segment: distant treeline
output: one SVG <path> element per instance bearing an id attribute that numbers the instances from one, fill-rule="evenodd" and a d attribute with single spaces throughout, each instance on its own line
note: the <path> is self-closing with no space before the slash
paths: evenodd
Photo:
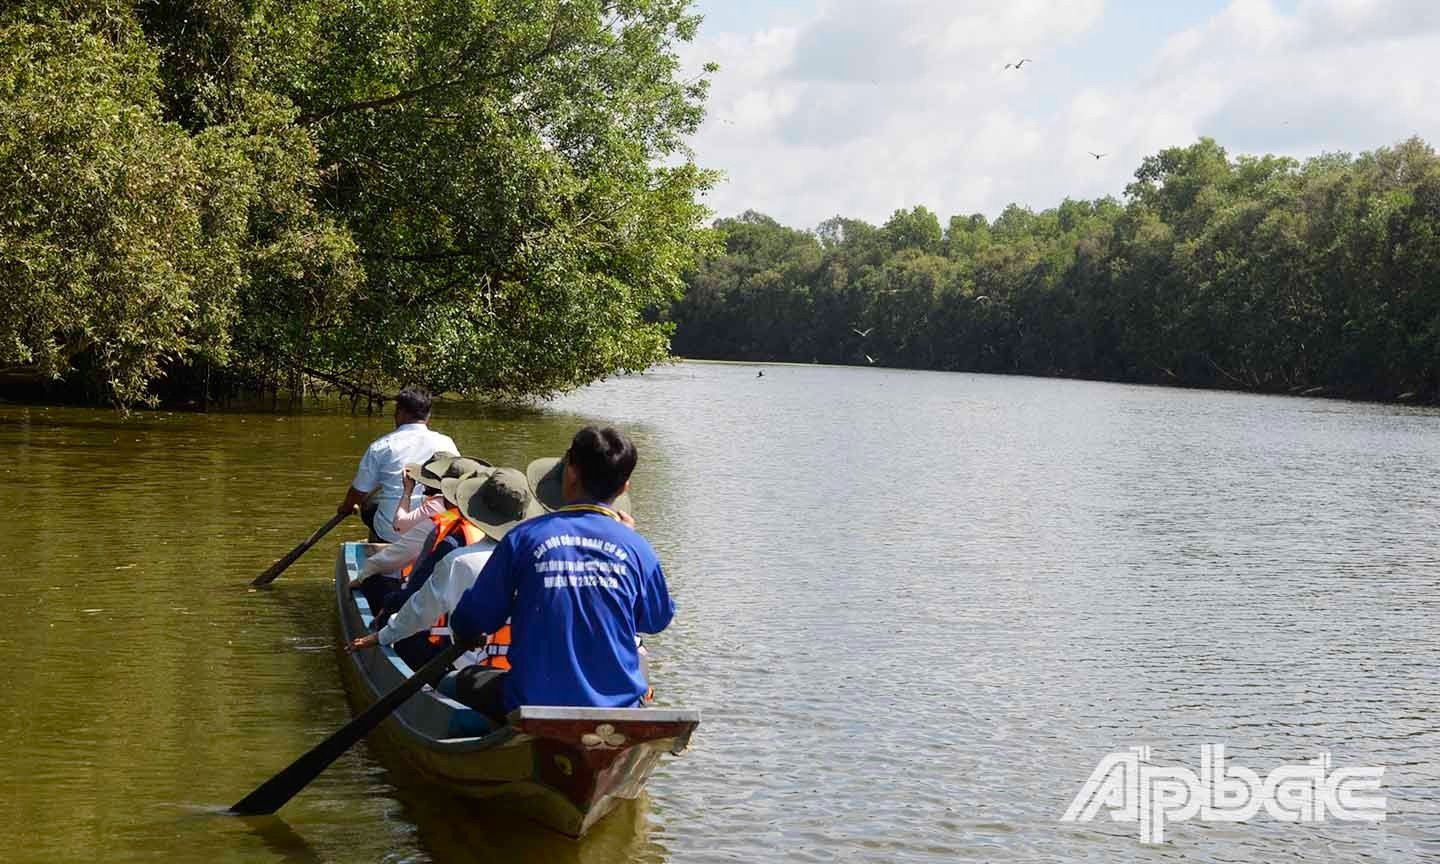
<path id="1" fill-rule="evenodd" d="M 1317 392 L 1365 398 L 1435 399 L 1440 393 L 1440 158 L 1418 138 L 1358 156 L 1332 153 L 1302 162 L 1276 156 L 1231 158 L 1213 139 L 1167 150 L 1143 160 L 1122 200 L 1068 201 L 1040 213 L 1012 205 L 991 223 L 983 215 L 955 216 L 946 227 L 926 208 L 898 211 L 882 226 L 836 217 L 812 231 L 793 230 L 754 212 L 716 223 L 726 236 L 726 251 L 707 259 L 689 277 L 689 291 L 673 307 L 675 353 L 694 357 L 886 365 L 913 368 L 1037 374 L 1278 392 Z"/>

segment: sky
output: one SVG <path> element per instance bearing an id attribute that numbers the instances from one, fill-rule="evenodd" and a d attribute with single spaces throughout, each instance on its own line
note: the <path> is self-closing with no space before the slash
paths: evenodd
<path id="1" fill-rule="evenodd" d="M 1429 94 L 1440 85 L 1440 0 L 696 0 L 695 9 L 705 16 L 698 38 L 680 51 L 688 75 L 716 62 L 704 126 L 690 141 L 698 165 L 723 171 L 725 179 L 703 199 L 718 217 L 753 209 L 801 229 L 838 215 L 881 223 L 897 209 L 925 205 L 946 221 L 952 215 L 980 212 L 993 217 L 1011 202 L 1043 210 L 1067 198 L 1120 197 L 1144 156 L 1209 135 L 1234 155 L 1273 153 L 1302 159 L 1327 152 L 1372 150 L 1417 135 L 1440 145 L 1440 99 Z M 1018 70 L 1003 67 L 1023 57 L 1031 61 Z"/>

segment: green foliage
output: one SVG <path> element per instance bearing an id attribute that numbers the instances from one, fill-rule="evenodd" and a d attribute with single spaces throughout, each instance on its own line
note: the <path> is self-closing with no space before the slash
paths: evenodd
<path id="1" fill-rule="evenodd" d="M 201 360 L 252 380 L 289 380 L 302 371 L 380 387 L 408 379 L 471 395 L 548 395 L 614 372 L 644 368 L 666 356 L 671 325 L 656 316 L 684 290 L 681 276 L 714 241 L 696 196 L 715 179 L 689 161 L 683 141 L 699 124 L 706 80 L 680 81 L 675 46 L 695 35 L 687 0 L 373 0 L 138 0 L 132 7 L 95 0 L 34 0 L 0 13 L 0 182 L 17 191 L 0 202 L 0 359 L 12 373 L 98 378 L 121 405 L 144 398 L 167 369 Z"/>
<path id="2" fill-rule="evenodd" d="M 892 248 L 897 250 L 912 249 L 929 252 L 938 251 L 943 238 L 943 234 L 938 217 L 926 208 L 917 206 L 910 211 L 897 210 L 881 230 Z"/>
<path id="3" fill-rule="evenodd" d="M 122 17 L 97 20 L 97 26 L 78 25 L 53 14 L 32 20 L 10 13 L 0 30 L 0 188 L 0 283 L 5 302 L 0 305 L 0 363 L 58 376 L 80 352 L 93 352 L 117 399 L 135 398 L 165 360 L 193 347 L 179 325 L 196 313 L 203 292 L 233 293 L 233 287 L 204 263 L 193 141 L 162 119 L 154 96 L 155 64 L 133 24 Z M 215 350 L 222 347 L 200 337 L 197 348 Z"/>
<path id="4" fill-rule="evenodd" d="M 1440 399 L 1440 292 L 1432 285 L 1440 257 L 1440 158 L 1419 139 L 1359 156 L 1332 154 L 1300 163 L 1282 157 L 1230 157 L 1214 141 L 1203 139 L 1190 147 L 1169 149 L 1143 160 L 1123 204 L 1113 200 L 1073 201 L 1039 213 L 1011 205 L 991 224 L 982 216 L 955 216 L 941 235 L 938 220 L 922 208 L 898 212 L 880 229 L 855 220 L 831 219 L 812 233 L 787 229 L 756 213 L 716 223 L 727 239 L 726 253 L 707 258 L 691 277 L 691 291 L 674 308 L 676 351 L 693 356 L 859 363 L 976 371 L 1013 372 L 1275 391 L 1301 391 L 1316 387 L 1349 395 L 1391 398 L 1408 392 Z"/>

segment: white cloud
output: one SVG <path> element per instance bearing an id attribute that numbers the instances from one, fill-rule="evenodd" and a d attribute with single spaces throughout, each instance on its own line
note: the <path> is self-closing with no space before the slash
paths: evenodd
<path id="1" fill-rule="evenodd" d="M 1301 158 L 1327 151 L 1374 149 L 1415 133 L 1433 138 L 1440 129 L 1440 112 L 1425 96 L 1425 87 L 1440 74 L 1440 4 L 1402 0 L 1319 0 L 1301 4 L 1292 15 L 1283 14 L 1267 0 L 1235 0 L 1207 24 L 1172 38 L 1159 52 L 1151 70 L 1138 87 L 1116 91 L 1109 115 L 1095 118 L 1100 124 L 1133 118 L 1127 143 L 1136 158 L 1161 146 L 1186 143 L 1201 133 L 1215 138 L 1234 152 L 1276 152 Z"/>
<path id="2" fill-rule="evenodd" d="M 1277 152 L 1301 157 L 1332 149 L 1365 150 L 1414 134 L 1440 139 L 1440 106 L 1425 91 L 1440 75 L 1440 6 L 1436 0 L 1311 0 L 1286 13 L 1269 0 L 1234 0 L 1207 22 L 1138 48 L 1108 34 L 1104 0 L 897 0 L 883 4 L 860 0 L 830 0 L 806 19 L 754 34 L 706 34 L 686 52 L 689 65 L 718 61 L 707 122 L 693 144 L 700 164 L 725 170 L 728 179 L 708 200 L 720 216 L 755 208 L 793 225 L 808 227 L 836 214 L 882 221 L 896 208 L 924 204 L 945 216 L 979 211 L 994 215 L 1010 201 L 1045 208 L 1066 198 L 1120 193 L 1142 156 L 1210 134 L 1234 152 Z M 1089 74 L 1085 63 L 1119 49 L 1139 54 L 1134 75 L 1119 83 Z M 1023 55 L 1035 60 L 1019 73 L 1001 66 Z M 1098 162 L 1086 152 L 1106 152 Z"/>

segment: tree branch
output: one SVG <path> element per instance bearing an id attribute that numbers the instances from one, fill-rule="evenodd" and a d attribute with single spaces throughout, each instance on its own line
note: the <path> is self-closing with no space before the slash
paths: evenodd
<path id="1" fill-rule="evenodd" d="M 463 84 L 477 84 L 513 74 L 521 68 L 539 61 L 571 45 L 571 41 L 561 42 L 559 38 L 560 18 L 558 14 L 552 21 L 549 35 L 544 46 L 528 55 L 515 65 L 496 71 L 475 76 L 463 74 L 440 81 L 396 93 L 388 96 L 350 102 L 320 110 L 303 113 L 298 118 L 299 123 L 307 125 L 333 117 L 339 114 L 380 109 L 419 98 Z M 463 66 L 474 50 L 463 53 L 451 67 Z"/>
<path id="2" fill-rule="evenodd" d="M 380 393 L 364 385 L 345 380 L 341 377 L 308 367 L 299 364 L 298 369 L 304 374 L 330 384 L 342 390 L 363 395 L 369 398 L 383 403 L 392 397 L 388 394 Z"/>
<path id="3" fill-rule="evenodd" d="M 459 258 L 481 257 L 486 254 L 489 250 L 478 248 L 467 249 L 443 250 L 430 252 L 401 254 L 372 252 L 362 252 L 361 257 L 367 259 L 393 261 L 408 263 L 424 263 L 451 260 Z"/>
<path id="4" fill-rule="evenodd" d="M 424 96 L 463 83 L 466 79 L 462 76 L 450 80 L 438 82 L 394 94 L 390 96 L 341 104 L 320 111 L 303 113 L 298 119 L 301 124 L 308 125 L 344 113 L 377 109 Z"/>
<path id="5" fill-rule="evenodd" d="M 52 376 L 36 365 L 23 364 L 0 367 L 0 377 L 17 378 L 40 381 L 45 380 L 50 380 Z"/>

